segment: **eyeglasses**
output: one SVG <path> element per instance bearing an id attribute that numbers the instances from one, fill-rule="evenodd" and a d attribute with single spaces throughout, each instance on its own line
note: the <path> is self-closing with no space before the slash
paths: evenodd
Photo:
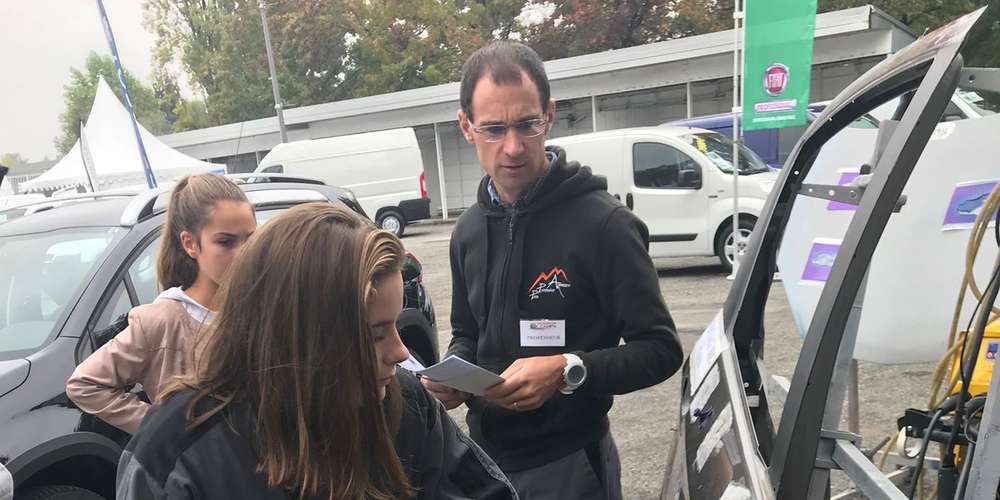
<path id="1" fill-rule="evenodd" d="M 548 123 L 544 118 L 536 118 L 534 119 L 524 120 L 510 125 L 502 124 L 493 124 L 476 127 L 470 121 L 469 124 L 474 132 L 482 136 L 486 142 L 493 143 L 502 141 L 505 137 L 508 131 L 512 129 L 523 138 L 531 138 L 539 136 L 546 132 Z"/>

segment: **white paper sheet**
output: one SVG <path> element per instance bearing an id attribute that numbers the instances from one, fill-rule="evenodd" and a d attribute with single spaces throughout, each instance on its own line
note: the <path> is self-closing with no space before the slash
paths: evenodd
<path id="1" fill-rule="evenodd" d="M 426 368 L 411 354 L 407 359 L 400 363 L 397 365 L 412 372 L 417 373 Z"/>
<path id="2" fill-rule="evenodd" d="M 452 354 L 439 363 L 425 369 L 415 372 L 422 376 L 461 391 L 480 396 L 489 388 L 504 381 L 499 375 L 468 362 Z"/>
<path id="3" fill-rule="evenodd" d="M 723 312 L 721 309 L 696 343 L 690 354 L 690 391 L 693 395 L 717 358 L 728 349 L 728 342 L 724 328 Z"/>

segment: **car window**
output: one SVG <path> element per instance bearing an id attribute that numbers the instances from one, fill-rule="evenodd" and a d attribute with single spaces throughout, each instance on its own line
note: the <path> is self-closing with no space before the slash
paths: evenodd
<path id="1" fill-rule="evenodd" d="M 119 230 L 115 228 L 74 228 L 39 234 L 0 237 L 0 332 L 0 354 L 38 348 L 50 337 L 58 326 L 57 321 L 106 256 L 111 243 Z"/>
<path id="2" fill-rule="evenodd" d="M 976 91 L 960 89 L 955 92 L 959 97 L 982 116 L 988 116 L 1000 113 L 1000 93 L 984 91 L 982 90 Z"/>
<path id="3" fill-rule="evenodd" d="M 121 316 L 128 313 L 133 306 L 129 297 L 123 281 L 119 280 L 116 286 L 112 296 L 99 317 L 95 325 L 94 330 L 99 331 L 107 328 Z"/>
<path id="4" fill-rule="evenodd" d="M 128 270 L 129 275 L 138 298 L 139 304 L 145 304 L 150 303 L 155 299 L 158 294 L 158 285 L 156 275 L 156 260 L 160 244 L 160 238 L 158 237 L 149 243 L 139 256 L 133 261 Z"/>
<path id="5" fill-rule="evenodd" d="M 19 217 L 23 216 L 27 210 L 23 209 L 9 209 L 7 210 L 0 211 L 0 223 Z"/>
<path id="6" fill-rule="evenodd" d="M 689 156 L 673 147 L 662 143 L 635 143 L 633 147 L 633 158 L 634 182 L 636 187 L 663 189 L 683 189 L 680 179 L 682 172 L 700 171 L 698 164 Z"/>
<path id="7" fill-rule="evenodd" d="M 724 173 L 731 174 L 733 170 L 733 143 L 730 138 L 714 132 L 702 132 L 680 136 L 680 139 L 685 141 L 704 154 Z M 738 147 L 739 153 L 739 175 L 750 175 L 772 171 L 755 153 L 741 143 Z"/>
<path id="8" fill-rule="evenodd" d="M 286 209 L 284 208 L 270 208 L 268 209 L 259 209 L 255 211 L 255 215 L 257 222 L 258 227 L 263 224 L 280 213 Z"/>

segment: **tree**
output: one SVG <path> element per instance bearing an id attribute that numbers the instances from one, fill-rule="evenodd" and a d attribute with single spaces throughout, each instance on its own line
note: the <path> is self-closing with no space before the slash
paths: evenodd
<path id="1" fill-rule="evenodd" d="M 30 162 L 17 153 L 6 153 L 0 156 L 0 165 L 8 167 L 13 170 L 18 167 L 26 164 Z"/>
<path id="2" fill-rule="evenodd" d="M 460 78 L 462 64 L 471 52 L 483 44 L 484 36 L 481 30 L 490 29 L 480 18 L 490 10 L 479 4 L 462 6 L 456 2 L 432 0 L 383 0 L 379 1 L 351 1 L 346 4 L 350 43 L 346 52 L 345 82 L 351 95 L 357 97 L 404 90 L 450 82 Z"/>
<path id="3" fill-rule="evenodd" d="M 64 91 L 66 109 L 60 116 L 61 132 L 54 142 L 60 153 L 68 153 L 79 137 L 79 126 L 89 115 L 96 93 L 98 79 L 103 78 L 110 86 L 120 101 L 124 102 L 120 87 L 114 61 L 110 56 L 100 56 L 91 51 L 86 60 L 83 69 L 71 68 L 70 83 L 65 86 Z M 134 110 L 138 121 L 153 134 L 162 134 L 170 131 L 169 123 L 160 108 L 159 103 L 152 89 L 142 83 L 126 70 L 125 76 Z"/>
<path id="4" fill-rule="evenodd" d="M 268 16 L 282 97 L 288 108 L 433 85 L 458 79 L 463 60 L 495 32 L 507 33 L 515 12 L 511 7 L 524 1 L 512 0 L 469 2 L 462 0 L 279 0 L 269 5 Z M 145 24 L 156 36 L 154 59 L 159 67 L 181 66 L 197 92 L 203 96 L 209 124 L 220 124 L 272 116 L 274 111 L 259 12 L 254 2 L 186 0 L 149 0 L 145 5 Z M 164 96 L 170 96 L 170 81 L 161 78 Z M 190 123 L 178 117 L 175 129 Z M 503 7 L 511 15 L 500 15 Z"/>
<path id="5" fill-rule="evenodd" d="M 179 66 L 186 72 L 195 91 L 203 96 L 210 124 L 218 124 L 255 119 L 274 113 L 259 13 L 255 2 L 240 2 L 229 0 L 149 0 L 144 6 L 144 24 L 156 37 L 153 55 L 156 66 L 166 68 Z"/>
<path id="6" fill-rule="evenodd" d="M 546 60 L 611 50 L 726 29 L 732 25 L 732 1 L 678 0 L 563 0 L 559 2 L 532 0 L 531 6 L 549 6 L 552 14 L 540 22 L 528 22 L 521 30 L 521 39 L 530 45 Z"/>
<path id="7" fill-rule="evenodd" d="M 989 4 L 991 0 L 819 0 L 818 11 L 823 12 L 867 5 L 871 4 L 899 20 L 918 35 L 942 26 L 962 15 Z M 981 21 L 982 28 L 974 31 L 969 40 L 963 54 L 967 65 L 995 67 L 1000 65 L 1000 5 L 993 5 L 986 13 L 986 18 Z"/>
<path id="8" fill-rule="evenodd" d="M 733 0 L 269 0 L 268 11 L 278 79 L 287 108 L 423 87 L 458 80 L 464 60 L 477 48 L 494 39 L 515 39 L 529 44 L 546 60 L 599 52 L 732 28 Z M 233 0 L 146 0 L 145 25 L 156 36 L 154 88 L 163 114 L 176 130 L 249 120 L 275 115 L 258 3 Z M 933 28 L 989 0 L 818 0 L 820 12 L 873 3 L 917 31 Z M 982 35 L 967 59 L 970 64 L 985 64 L 1000 57 L 1000 25 L 994 16 L 993 31 Z M 170 71 L 184 71 L 199 100 L 184 103 Z"/>

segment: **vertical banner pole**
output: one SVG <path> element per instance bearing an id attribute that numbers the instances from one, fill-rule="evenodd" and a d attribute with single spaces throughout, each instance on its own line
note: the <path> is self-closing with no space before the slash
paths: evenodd
<path id="1" fill-rule="evenodd" d="M 739 251 L 743 244 L 739 224 L 739 152 L 740 130 L 740 45 L 742 32 L 741 27 L 741 21 L 743 17 L 743 12 L 740 0 L 735 0 L 734 5 L 733 77 L 732 137 L 733 141 L 732 170 L 733 190 L 732 241 L 732 270 L 730 278 L 734 279 L 738 271 L 739 263 Z M 723 249 L 725 253 L 725 244 Z"/>
<path id="2" fill-rule="evenodd" d="M 148 188 L 153 188 L 157 187 L 157 183 L 148 159 L 141 136 L 132 102 L 129 95 L 124 71 L 120 59 L 111 27 L 102 0 L 96 0 L 99 11 L 104 32 L 106 36 L 116 67 L 119 82 L 127 109 L 129 113 L 139 152 L 142 163 Z"/>

